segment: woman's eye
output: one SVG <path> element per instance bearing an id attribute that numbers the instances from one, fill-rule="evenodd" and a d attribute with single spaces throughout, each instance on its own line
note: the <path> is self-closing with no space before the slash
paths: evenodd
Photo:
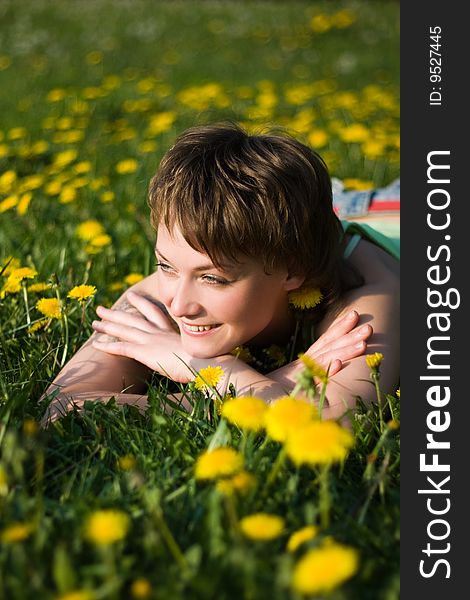
<path id="1" fill-rule="evenodd" d="M 156 267 L 161 269 L 162 271 L 167 272 L 171 272 L 172 270 L 172 269 L 168 264 L 160 262 L 156 262 Z"/>
<path id="2" fill-rule="evenodd" d="M 204 275 L 203 280 L 210 284 L 217 285 L 227 285 L 231 282 L 223 278 L 212 275 Z"/>

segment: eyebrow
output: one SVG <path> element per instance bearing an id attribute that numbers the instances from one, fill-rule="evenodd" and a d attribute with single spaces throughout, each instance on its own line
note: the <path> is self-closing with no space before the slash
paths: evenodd
<path id="1" fill-rule="evenodd" d="M 206 263 L 208 264 L 201 265 L 195 268 L 195 271 L 201 271 L 215 269 L 219 268 L 212 263 Z M 236 268 L 233 265 L 226 263 L 221 263 L 220 268 L 227 271 L 232 271 Z M 158 249 L 159 248 L 155 247 L 155 253 L 159 255 L 164 261 L 171 263 L 171 261 L 164 256 Z"/>

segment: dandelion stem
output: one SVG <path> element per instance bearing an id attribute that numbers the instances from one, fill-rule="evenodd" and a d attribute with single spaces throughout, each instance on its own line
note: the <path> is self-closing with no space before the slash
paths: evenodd
<path id="1" fill-rule="evenodd" d="M 300 320 L 296 318 L 296 323 L 294 332 L 293 337 L 292 345 L 291 346 L 289 359 L 289 363 L 293 362 L 294 358 L 294 355 L 297 344 L 297 339 L 299 331 L 300 325 Z"/>
<path id="2" fill-rule="evenodd" d="M 372 372 L 372 378 L 375 386 L 377 398 L 379 414 L 380 431 L 383 433 L 384 429 L 383 408 L 382 403 L 382 396 L 380 388 L 379 383 L 380 376 L 378 372 Z"/>
<path id="3" fill-rule="evenodd" d="M 331 499 L 329 487 L 329 475 L 330 465 L 326 463 L 321 469 L 319 479 L 320 484 L 319 495 L 319 504 L 320 518 L 321 524 L 324 529 L 328 528 L 330 523 L 330 517 Z"/>
<path id="4" fill-rule="evenodd" d="M 267 478 L 264 490 L 264 493 L 266 493 L 270 486 L 274 481 L 278 474 L 280 469 L 284 462 L 286 457 L 286 450 L 284 445 L 283 445 L 277 456 L 275 461 L 273 464 L 269 474 Z"/>
<path id="5" fill-rule="evenodd" d="M 181 569 L 186 572 L 189 568 L 186 560 L 182 552 L 166 522 L 163 516 L 163 513 L 160 507 L 158 507 L 152 511 L 155 522 L 170 552 Z"/>
<path id="6" fill-rule="evenodd" d="M 358 518 L 358 522 L 361 526 L 363 524 L 367 511 L 373 496 L 376 490 L 379 485 L 383 485 L 383 479 L 389 464 L 390 458 L 390 452 L 391 451 L 387 450 L 379 472 L 376 477 L 372 484 L 369 488 L 367 496 Z"/>
<path id="7" fill-rule="evenodd" d="M 31 324 L 31 320 L 29 311 L 28 300 L 28 296 L 26 286 L 23 281 L 22 283 L 22 287 L 24 303 L 25 304 L 26 316 L 28 326 L 32 325 Z"/>
<path id="8" fill-rule="evenodd" d="M 327 382 L 325 381 L 322 386 L 319 399 L 318 406 L 319 417 L 321 420 L 322 415 L 322 411 L 326 397 Z"/>

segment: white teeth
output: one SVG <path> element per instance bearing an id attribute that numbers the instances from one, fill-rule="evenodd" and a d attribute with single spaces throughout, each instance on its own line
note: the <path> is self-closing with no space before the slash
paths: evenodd
<path id="1" fill-rule="evenodd" d="M 211 325 L 203 326 L 196 326 L 186 325 L 186 326 L 188 330 L 196 332 L 201 331 L 206 331 L 211 329 L 215 326 Z"/>

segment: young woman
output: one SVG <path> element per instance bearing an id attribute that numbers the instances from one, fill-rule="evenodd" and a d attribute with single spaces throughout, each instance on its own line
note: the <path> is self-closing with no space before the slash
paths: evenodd
<path id="1" fill-rule="evenodd" d="M 45 417 L 46 422 L 61 416 L 73 403 L 80 405 L 86 400 L 116 398 L 118 402 L 133 402 L 144 409 L 146 382 L 152 370 L 180 383 L 194 379 L 194 372 L 209 366 L 222 367 L 224 374 L 220 389 L 232 382 L 238 394 L 257 395 L 269 402 L 293 390 L 301 364 L 296 356 L 303 351 L 330 370 L 325 418 L 339 418 L 355 404 L 357 395 L 366 400 L 375 398 L 363 352 L 382 352 L 381 384 L 385 392 L 394 392 L 399 380 L 399 285 L 398 262 L 384 250 L 369 228 L 366 239 L 361 239 L 361 228 L 355 225 L 354 236 L 348 234 L 349 224 L 340 223 L 333 210 L 330 179 L 324 162 L 314 151 L 290 137 L 279 135 L 250 136 L 237 126 L 222 124 L 192 128 L 181 135 L 163 158 L 150 186 L 151 221 L 157 232 L 156 249 L 157 271 L 125 292 L 112 308 L 97 307 L 100 320 L 93 323 L 95 332 L 58 375 L 45 393 L 56 393 Z M 284 348 L 289 362 L 276 369 L 266 371 L 256 359 L 274 344 Z M 241 359 L 235 348 L 246 347 L 255 358 L 250 364 Z"/>

